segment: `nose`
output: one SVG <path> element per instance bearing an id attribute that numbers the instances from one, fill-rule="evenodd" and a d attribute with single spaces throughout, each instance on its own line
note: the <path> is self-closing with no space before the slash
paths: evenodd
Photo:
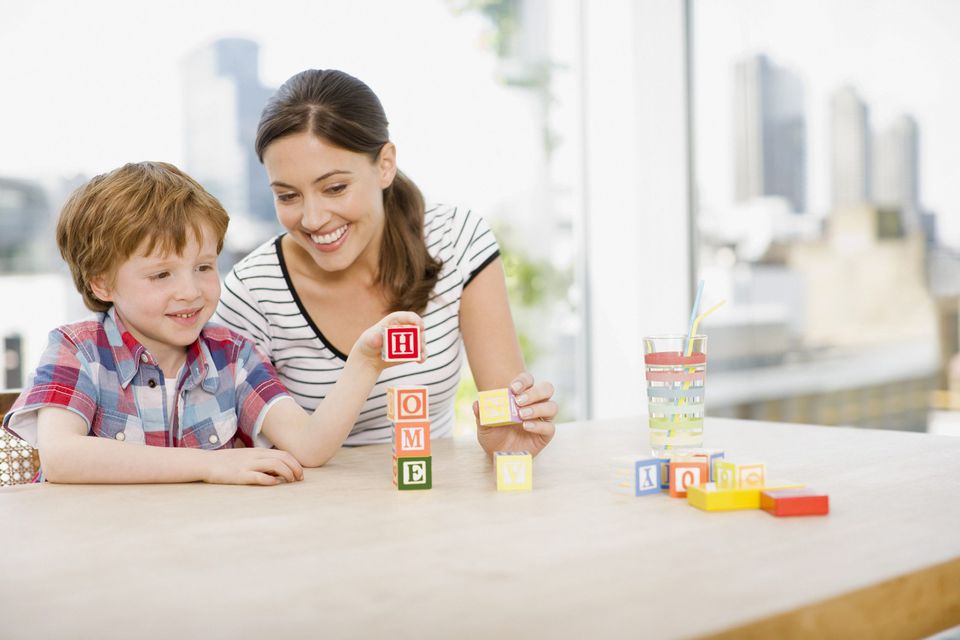
<path id="1" fill-rule="evenodd" d="M 197 274 L 193 272 L 182 276 L 178 280 L 177 287 L 175 295 L 177 300 L 192 301 L 200 297 L 201 291 L 200 287 L 197 281 Z"/>
<path id="2" fill-rule="evenodd" d="M 302 225 L 307 231 L 312 232 L 319 230 L 330 220 L 331 214 L 326 209 L 321 198 L 313 197 L 305 197 L 302 215 Z"/>

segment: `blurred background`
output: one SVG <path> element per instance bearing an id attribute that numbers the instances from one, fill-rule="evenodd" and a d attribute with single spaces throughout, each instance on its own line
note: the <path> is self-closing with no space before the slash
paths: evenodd
<path id="1" fill-rule="evenodd" d="M 960 3 L 950 1 L 622 0 L 389 0 L 244 2 L 38 1 L 0 4 L 0 337 L 3 349 L 0 388 L 21 387 L 53 327 L 86 315 L 52 240 L 56 216 L 66 196 L 84 180 L 133 160 L 165 160 L 186 169 L 222 201 L 232 218 L 221 270 L 279 231 L 265 174 L 252 149 L 256 123 L 266 99 L 288 76 L 307 68 L 339 68 L 361 78 L 381 97 L 403 168 L 430 200 L 468 206 L 490 220 L 500 238 L 513 308 L 529 370 L 555 383 L 563 420 L 639 415 L 645 410 L 641 339 L 644 334 L 685 331 L 695 284 L 705 281 L 703 308 L 722 298 L 728 302 L 701 327 L 709 336 L 707 415 L 960 434 L 960 362 L 957 357 L 960 290 L 960 85 L 950 79 L 960 51 Z M 474 396 L 467 371 L 460 399 Z"/>

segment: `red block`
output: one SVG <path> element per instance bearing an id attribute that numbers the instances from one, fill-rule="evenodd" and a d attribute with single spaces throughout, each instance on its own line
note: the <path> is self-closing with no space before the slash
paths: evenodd
<path id="1" fill-rule="evenodd" d="M 762 509 L 775 516 L 825 515 L 829 513 L 829 498 L 827 494 L 822 494 L 810 489 L 799 488 L 797 489 L 787 489 L 762 491 L 760 497 L 760 505 Z"/>
<path id="2" fill-rule="evenodd" d="M 382 360 L 392 362 L 417 361 L 420 357 L 420 330 L 418 326 L 391 326 L 383 328 Z"/>

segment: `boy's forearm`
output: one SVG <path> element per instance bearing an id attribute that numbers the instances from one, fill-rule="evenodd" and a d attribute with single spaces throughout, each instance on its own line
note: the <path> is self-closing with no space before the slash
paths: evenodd
<path id="1" fill-rule="evenodd" d="M 158 447 L 119 442 L 94 436 L 73 435 L 61 438 L 40 449 L 41 466 L 48 481 L 62 483 L 174 483 L 204 480 L 206 470 L 205 457 L 211 453 L 200 449 Z"/>
<path id="2" fill-rule="evenodd" d="M 299 451 L 292 451 L 303 465 L 313 467 L 326 463 L 339 449 L 351 431 L 366 401 L 380 374 L 380 369 L 360 359 L 348 358 L 339 379 L 325 399 L 308 419 L 300 440 Z"/>

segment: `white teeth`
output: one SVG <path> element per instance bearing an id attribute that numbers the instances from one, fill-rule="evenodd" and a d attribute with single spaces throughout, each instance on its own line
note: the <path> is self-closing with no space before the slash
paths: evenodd
<path id="1" fill-rule="evenodd" d="M 348 225 L 343 225 L 343 226 L 330 233 L 321 235 L 319 234 L 310 234 L 311 239 L 318 244 L 329 244 L 338 240 L 345 232 Z"/>
<path id="2" fill-rule="evenodd" d="M 176 317 L 181 318 L 185 318 L 184 319 L 193 317 L 198 312 L 192 312 L 194 313 L 184 314 L 170 314 Z"/>

